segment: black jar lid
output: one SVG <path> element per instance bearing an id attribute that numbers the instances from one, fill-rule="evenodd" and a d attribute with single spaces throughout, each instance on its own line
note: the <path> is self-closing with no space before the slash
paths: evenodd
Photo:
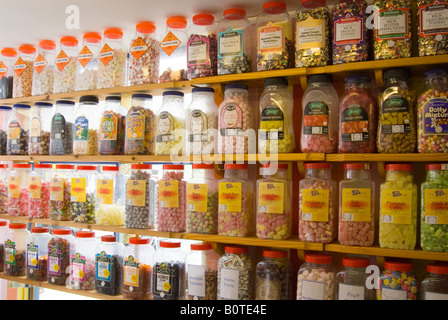
<path id="1" fill-rule="evenodd" d="M 264 82 L 264 87 L 276 85 L 281 85 L 288 86 L 288 82 L 287 78 L 283 77 L 274 77 L 270 78 L 267 78 Z"/>

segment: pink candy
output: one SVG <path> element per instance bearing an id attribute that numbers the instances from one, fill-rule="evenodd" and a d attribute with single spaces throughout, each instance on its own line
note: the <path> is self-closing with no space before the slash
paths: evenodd
<path id="1" fill-rule="evenodd" d="M 29 212 L 29 192 L 28 188 L 22 188 L 20 192 L 20 196 L 19 198 L 15 198 L 9 197 L 8 200 L 8 214 L 11 216 L 28 216 Z"/>
<path id="2" fill-rule="evenodd" d="M 29 199 L 30 206 L 29 207 L 29 216 L 34 218 L 45 219 L 49 219 L 50 217 L 50 182 L 44 182 L 41 186 L 41 195 L 40 199 Z"/>
<path id="3" fill-rule="evenodd" d="M 244 237 L 250 235 L 252 232 L 252 193 L 243 190 L 241 196 L 241 212 L 231 212 L 219 210 L 218 215 L 218 234 L 222 236 L 231 236 Z"/>
<path id="4" fill-rule="evenodd" d="M 290 223 L 290 213 L 285 211 L 284 210 L 283 214 L 270 213 L 258 212 L 256 219 L 256 234 L 258 238 L 263 239 L 269 239 L 282 240 L 286 239 L 290 237 L 289 227 Z"/>

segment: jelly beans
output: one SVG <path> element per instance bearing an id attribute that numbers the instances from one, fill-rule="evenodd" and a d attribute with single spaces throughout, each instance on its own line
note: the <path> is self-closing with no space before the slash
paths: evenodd
<path id="1" fill-rule="evenodd" d="M 412 263 L 408 262 L 394 261 L 387 261 L 383 264 L 385 269 L 378 281 L 379 289 L 377 289 L 377 300 L 417 300 L 418 283 L 414 275 Z"/>

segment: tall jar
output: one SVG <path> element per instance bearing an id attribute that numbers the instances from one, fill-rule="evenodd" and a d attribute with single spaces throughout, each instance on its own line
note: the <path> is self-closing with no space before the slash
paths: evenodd
<path id="1" fill-rule="evenodd" d="M 51 236 L 49 227 L 31 227 L 31 238 L 27 245 L 27 262 L 26 277 L 31 280 L 38 281 L 47 281 L 48 248 L 48 242 L 52 236 Z"/>
<path id="2" fill-rule="evenodd" d="M 313 75 L 308 78 L 308 87 L 304 94 L 302 102 L 303 118 L 302 116 L 301 150 L 304 153 L 333 153 L 337 152 L 338 142 L 338 105 L 339 99 L 338 94 L 333 85 L 333 79 L 330 75 L 324 74 Z"/>
<path id="3" fill-rule="evenodd" d="M 34 164 L 33 171 L 29 175 L 29 215 L 31 218 L 44 219 L 50 219 L 50 197 L 51 192 L 50 187 L 50 181 L 53 168 L 53 164 Z"/>
<path id="4" fill-rule="evenodd" d="M 380 192 L 379 243 L 381 248 L 413 250 L 416 244 L 417 238 L 417 187 L 414 181 L 414 168 L 412 164 L 388 164 L 386 167 L 386 181 L 381 185 Z"/>
<path id="5" fill-rule="evenodd" d="M 155 155 L 166 155 L 183 153 L 185 145 L 185 120 L 184 93 L 177 91 L 165 91 L 163 94 L 163 99 L 161 107 L 157 110 L 156 117 L 155 148 Z"/>
<path id="6" fill-rule="evenodd" d="M 71 281 L 70 274 L 71 257 L 75 254 L 76 250 L 75 243 L 75 237 L 71 234 L 74 232 L 70 229 L 53 229 L 53 235 L 48 244 L 48 267 L 47 269 L 48 273 L 47 280 L 49 284 L 64 286 L 69 286 Z"/>
<path id="7" fill-rule="evenodd" d="M 259 14 L 256 20 L 257 38 L 257 71 L 279 70 L 293 67 L 294 63 L 294 44 L 291 19 L 287 11 L 285 3 L 278 1 L 271 1 L 263 4 L 263 12 Z"/>
<path id="8" fill-rule="evenodd" d="M 214 15 L 203 13 L 201 14 L 194 15 L 192 19 L 193 23 L 188 29 L 187 52 L 187 78 L 190 80 L 194 78 L 217 76 L 217 28 L 214 22 Z"/>
<path id="9" fill-rule="evenodd" d="M 84 166 L 77 166 L 75 171 L 71 176 L 71 196 L 70 209 L 71 221 L 85 223 L 95 223 L 96 188 L 97 172 L 97 166 Z"/>
<path id="10" fill-rule="evenodd" d="M 54 107 L 54 111 L 51 122 L 50 141 L 50 155 L 69 155 L 73 154 L 73 146 L 75 102 L 70 100 L 57 100 Z"/>
<path id="11" fill-rule="evenodd" d="M 367 289 L 366 284 L 367 280 L 369 274 L 365 272 L 370 263 L 368 258 L 346 257 L 342 259 L 342 267 L 336 275 L 336 300 L 376 300 L 376 289 Z"/>
<path id="12" fill-rule="evenodd" d="M 411 153 L 415 152 L 416 146 L 416 114 L 415 109 L 416 93 L 409 83 L 410 75 L 406 69 L 392 69 L 384 72 L 384 85 L 379 94 L 379 113 L 378 128 L 377 149 L 379 153 Z"/>
<path id="13" fill-rule="evenodd" d="M 209 155 L 214 153 L 217 147 L 218 114 L 218 107 L 215 102 L 215 92 L 213 88 L 207 87 L 196 87 L 192 89 L 192 100 L 186 111 L 186 154 L 191 155 Z"/>
<path id="14" fill-rule="evenodd" d="M 248 252 L 248 247 L 243 247 L 226 245 L 224 255 L 219 258 L 218 263 L 217 299 L 218 300 L 253 300 L 254 298 L 253 288 L 254 284 L 254 263 Z"/>
<path id="15" fill-rule="evenodd" d="M 24 44 L 19 47 L 18 54 L 18 58 L 15 62 L 14 66 L 13 87 L 13 97 L 15 98 L 28 97 L 32 95 L 32 85 L 33 75 L 34 63 L 36 56 L 36 48 L 32 45 Z"/>
<path id="16" fill-rule="evenodd" d="M 96 115 L 98 115 L 99 100 L 97 96 L 81 96 L 79 99 L 79 103 L 75 110 L 73 140 L 73 155 L 95 155 L 98 151 L 98 123 Z"/>
<path id="17" fill-rule="evenodd" d="M 218 202 L 219 198 L 218 191 L 218 182 L 213 164 L 192 164 L 192 178 L 187 181 L 187 191 L 186 200 L 187 204 L 186 219 L 186 231 L 190 233 L 212 234 L 216 234 L 218 230 Z"/>
<path id="18" fill-rule="evenodd" d="M 445 262 L 434 262 L 426 265 L 426 271 L 420 284 L 420 294 L 419 298 L 422 300 L 448 300 L 448 264 Z"/>
<path id="19" fill-rule="evenodd" d="M 384 262 L 384 269 L 379 279 L 378 278 L 377 300 L 417 300 L 419 285 L 416 279 L 412 263 L 404 260 L 390 260 Z"/>
<path id="20" fill-rule="evenodd" d="M 50 139 L 51 123 L 53 111 L 53 104 L 46 102 L 36 102 L 31 110 L 29 129 L 28 155 L 49 155 L 50 143 Z"/>
<path id="21" fill-rule="evenodd" d="M 165 33 L 163 33 L 160 43 L 159 70 L 159 82 L 163 82 L 187 80 L 187 20 L 181 16 L 176 16 L 167 18 Z"/>
<path id="22" fill-rule="evenodd" d="M 51 40 L 42 40 L 39 42 L 37 54 L 33 67 L 32 95 L 48 95 L 53 93 L 54 82 L 56 50 L 56 43 Z"/>
<path id="23" fill-rule="evenodd" d="M 257 180 L 257 189 L 256 234 L 258 238 L 263 239 L 285 240 L 291 236 L 292 222 L 292 182 L 288 175 L 288 164 L 271 162 L 270 164 L 262 164 L 260 170 L 261 178 Z"/>
<path id="24" fill-rule="evenodd" d="M 14 69 L 14 65 L 17 59 L 17 50 L 13 48 L 4 48 L 0 50 L 0 99 L 8 99 L 13 97 L 13 85 Z"/>
<path id="25" fill-rule="evenodd" d="M 132 86 L 144 84 L 157 83 L 159 75 L 159 68 L 160 44 L 156 37 L 156 25 L 152 22 L 144 21 L 137 24 L 134 38 L 131 40 L 128 70 L 128 85 Z"/>
<path id="26" fill-rule="evenodd" d="M 97 89 L 97 80 L 98 66 L 99 60 L 98 55 L 101 49 L 101 45 L 102 39 L 101 34 L 96 32 L 86 32 L 83 36 L 83 40 L 81 46 L 81 48 L 77 56 L 76 72 L 75 85 L 75 91 L 93 90 Z"/>
<path id="27" fill-rule="evenodd" d="M 4 274 L 6 275 L 20 277 L 25 276 L 26 272 L 27 265 L 26 260 L 26 255 L 27 245 L 31 240 L 31 235 L 27 228 L 27 223 L 10 223 L 9 228 L 5 236 L 4 241 Z"/>
<path id="28" fill-rule="evenodd" d="M 288 83 L 287 78 L 269 78 L 264 81 L 264 90 L 261 95 L 259 101 L 260 124 L 258 138 L 258 144 L 259 152 L 264 154 L 269 153 L 273 154 L 280 153 L 290 153 L 294 151 L 295 145 L 293 118 L 293 97 L 288 88 Z"/>
<path id="29" fill-rule="evenodd" d="M 54 76 L 54 84 L 53 93 L 66 93 L 75 91 L 76 72 L 76 68 L 78 51 L 78 41 L 75 37 L 69 36 L 65 36 L 60 39 L 60 50 L 55 60 L 55 64 L 56 66 Z"/>
<path id="30" fill-rule="evenodd" d="M 124 256 L 125 246 L 121 243 L 116 241 L 115 235 L 106 235 L 101 237 L 101 242 L 95 247 L 95 265 L 96 263 L 95 271 L 95 291 L 98 293 L 113 296 L 121 295 L 123 291 L 123 274 Z"/>
<path id="31" fill-rule="evenodd" d="M 60 164 L 55 165 L 55 171 L 51 174 L 50 183 L 50 220 L 67 221 L 71 220 L 70 212 L 71 194 L 71 175 L 75 168 L 75 165 Z"/>
<path id="32" fill-rule="evenodd" d="M 300 181 L 299 186 L 299 219 L 298 233 L 300 240 L 305 242 L 328 243 L 332 242 L 336 238 L 337 232 L 337 186 L 335 181 L 331 177 L 331 165 L 328 163 L 307 163 L 305 166 L 305 178 Z"/>
<path id="33" fill-rule="evenodd" d="M 28 155 L 29 134 L 30 116 L 30 112 L 31 106 L 27 104 L 14 104 L 12 110 L 11 115 L 8 126 L 7 145 L 7 155 Z"/>
<path id="34" fill-rule="evenodd" d="M 0 164 L 0 214 L 7 214 L 8 202 L 8 184 L 9 170 L 9 166 L 6 164 Z"/>
<path id="35" fill-rule="evenodd" d="M 100 118 L 99 129 L 98 155 L 119 155 L 124 154 L 125 133 L 126 125 L 126 115 L 127 111 L 125 107 L 122 105 L 120 96 L 107 96 L 103 105 Z"/>
<path id="36" fill-rule="evenodd" d="M 9 128 L 9 122 L 11 114 L 12 108 L 13 107 L 7 106 L 0 106 L 0 155 L 6 155 L 7 153 L 7 140 Z"/>
<path id="37" fill-rule="evenodd" d="M 445 0 L 441 1 L 429 0 L 419 0 L 417 3 L 417 20 L 419 21 L 418 26 L 418 48 L 419 56 L 425 56 L 444 55 L 448 54 L 448 26 L 446 22 L 446 18 L 448 10 L 448 2 Z"/>
<path id="38" fill-rule="evenodd" d="M 305 256 L 305 262 L 300 267 L 297 274 L 297 291 L 296 300 L 335 300 L 335 288 L 336 284 L 335 277 L 335 270 L 332 264 L 332 256 L 322 253 L 307 253 Z"/>
<path id="39" fill-rule="evenodd" d="M 92 231 L 77 231 L 75 234 L 76 238 L 75 243 L 76 251 L 71 257 L 71 284 L 73 289 L 80 290 L 90 291 L 95 289 L 96 247 L 99 244 L 95 237 L 95 233 Z"/>
<path id="40" fill-rule="evenodd" d="M 448 125 L 447 121 L 448 113 L 448 69 L 437 69 L 428 71 L 424 74 L 425 80 L 424 92 L 420 96 L 417 103 L 418 113 L 418 153 L 448 153 Z"/>
<path id="41" fill-rule="evenodd" d="M 375 153 L 376 149 L 377 125 L 377 100 L 373 95 L 371 91 L 371 79 L 367 76 L 350 76 L 345 79 L 345 93 L 341 98 L 339 102 L 339 147 L 338 149 L 339 153 Z"/>
<path id="42" fill-rule="evenodd" d="M 12 169 L 9 174 L 8 181 L 8 214 L 11 216 L 29 216 L 29 175 L 31 171 L 31 164 L 14 163 Z"/>
<path id="43" fill-rule="evenodd" d="M 219 181 L 219 200 L 218 223 L 218 234 L 221 236 L 226 236 L 245 237 L 252 234 L 253 230 L 253 224 L 254 214 L 253 205 L 254 187 L 253 182 L 249 180 L 248 173 L 248 164 L 225 164 L 225 169 L 224 178 Z"/>
<path id="44" fill-rule="evenodd" d="M 125 86 L 126 82 L 127 51 L 123 42 L 123 31 L 119 28 L 109 28 L 104 31 L 102 47 L 98 55 L 99 58 L 97 76 L 97 89 L 111 88 Z"/>
<path id="45" fill-rule="evenodd" d="M 296 36 L 295 43 L 295 68 L 325 66 L 330 64 L 332 59 L 331 49 L 332 19 L 330 11 L 326 4 L 326 0 L 302 0 L 299 8 L 296 13 L 295 32 Z"/>
<path id="46" fill-rule="evenodd" d="M 4 262 L 5 256 L 4 258 L 5 252 L 5 238 L 8 231 L 8 221 L 4 220 L 0 220 L 0 272 L 4 272 Z"/>

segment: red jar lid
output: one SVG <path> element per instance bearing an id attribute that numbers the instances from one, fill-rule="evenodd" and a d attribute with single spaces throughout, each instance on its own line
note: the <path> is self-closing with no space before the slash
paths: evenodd
<path id="1" fill-rule="evenodd" d="M 435 262 L 437 263 L 427 264 L 426 269 L 427 272 L 431 273 L 444 275 L 448 274 L 448 263 L 444 262 Z"/>
<path id="2" fill-rule="evenodd" d="M 74 165 L 64 165 L 60 164 L 62 165 L 56 165 L 56 169 L 66 169 L 70 170 L 74 169 Z"/>
<path id="3" fill-rule="evenodd" d="M 78 41 L 75 37 L 71 36 L 65 36 L 60 39 L 60 43 L 65 46 L 74 47 L 78 45 Z"/>
<path id="4" fill-rule="evenodd" d="M 31 168 L 31 164 L 13 164 L 13 168 Z"/>
<path id="5" fill-rule="evenodd" d="M 286 10 L 286 4 L 282 2 L 278 1 L 270 1 L 272 2 L 268 2 L 263 5 L 263 12 L 270 14 L 277 14 L 284 13 Z"/>
<path id="6" fill-rule="evenodd" d="M 446 170 L 448 169 L 448 164 L 427 164 L 426 166 L 426 170 L 444 170 L 442 169 L 443 167 L 445 171 Z"/>
<path id="7" fill-rule="evenodd" d="M 225 247 L 225 252 L 228 253 L 239 254 L 243 254 L 248 252 L 248 248 L 246 247 L 228 246 Z"/>
<path id="8" fill-rule="evenodd" d="M 318 264 L 330 264 L 331 262 L 331 256 L 325 254 L 317 253 L 310 253 L 305 255 L 305 261 L 309 263 Z"/>
<path id="9" fill-rule="evenodd" d="M 156 27 L 154 23 L 149 21 L 142 21 L 136 25 L 136 29 L 139 33 L 148 34 L 153 33 L 156 31 Z"/>
<path id="10" fill-rule="evenodd" d="M 123 36 L 123 31 L 119 28 L 113 27 L 111 28 L 107 28 L 104 32 L 104 36 L 110 39 L 121 39 Z"/>
<path id="11" fill-rule="evenodd" d="M 364 268 L 368 266 L 369 264 L 369 260 L 366 258 L 347 257 L 345 258 L 343 258 L 342 261 L 343 266 L 352 267 Z"/>
<path id="12" fill-rule="evenodd" d="M 92 170 L 96 170 L 98 168 L 95 166 L 77 166 L 77 170 L 84 170 L 88 171 Z"/>
<path id="13" fill-rule="evenodd" d="M 0 164 L 0 169 L 8 169 L 8 165 L 6 164 Z"/>
<path id="14" fill-rule="evenodd" d="M 287 257 L 287 252 L 285 251 L 279 251 L 269 250 L 265 250 L 263 251 L 263 255 L 264 257 L 277 258 L 283 258 Z"/>
<path id="15" fill-rule="evenodd" d="M 90 43 L 98 43 L 102 41 L 102 37 L 100 33 L 96 32 L 86 32 L 83 36 L 83 40 Z"/>
<path id="16" fill-rule="evenodd" d="M 225 164 L 225 168 L 227 171 L 227 169 L 232 170 L 239 169 L 237 170 L 242 169 L 248 169 L 248 165 L 246 164 Z"/>
<path id="17" fill-rule="evenodd" d="M 132 164 L 131 167 L 131 169 L 152 169 L 152 165 L 150 164 Z"/>
<path id="18" fill-rule="evenodd" d="M 25 229 L 27 228 L 27 224 L 25 223 L 10 223 L 9 225 L 9 229 Z"/>
<path id="19" fill-rule="evenodd" d="M 344 164 L 344 169 L 349 170 L 371 170 L 371 164 L 357 163 L 346 163 L 348 164 Z"/>
<path id="20" fill-rule="evenodd" d="M 41 40 L 39 43 L 39 47 L 45 50 L 52 50 L 56 49 L 56 45 L 55 41 L 51 40 Z"/>
<path id="21" fill-rule="evenodd" d="M 191 244 L 191 250 L 210 250 L 212 249 L 212 245 L 209 243 L 205 243 L 203 244 Z"/>
<path id="22" fill-rule="evenodd" d="M 0 226 L 6 226 L 7 225 L 7 221 L 3 220 L 0 221 Z"/>
<path id="23" fill-rule="evenodd" d="M 4 56 L 11 57 L 16 57 L 17 55 L 17 50 L 13 48 L 4 48 L 1 50 L 1 54 Z"/>
<path id="24" fill-rule="evenodd" d="M 386 171 L 412 171 L 414 170 L 414 166 L 411 164 L 389 164 L 387 165 L 386 166 Z"/>
<path id="25" fill-rule="evenodd" d="M 101 241 L 104 242 L 115 242 L 116 240 L 116 239 L 115 235 L 105 235 L 101 237 Z"/>
<path id="26" fill-rule="evenodd" d="M 117 166 L 103 166 L 102 169 L 104 171 L 119 171 L 119 167 Z"/>
<path id="27" fill-rule="evenodd" d="M 72 230 L 70 229 L 53 229 L 53 235 L 72 235 Z"/>
<path id="28" fill-rule="evenodd" d="M 78 238 L 91 238 L 95 237 L 95 233 L 92 231 L 79 231 L 75 233 L 75 236 Z"/>
<path id="29" fill-rule="evenodd" d="M 132 244 L 137 244 L 139 245 L 144 244 L 148 244 L 150 243 L 150 239 L 148 238 L 132 237 L 133 238 L 129 238 L 129 243 Z"/>
<path id="30" fill-rule="evenodd" d="M 184 166 L 182 165 L 163 165 L 163 169 L 166 170 L 183 170 L 184 168 Z"/>
<path id="31" fill-rule="evenodd" d="M 413 270 L 413 266 L 412 263 L 408 262 L 392 261 L 385 261 L 384 263 L 384 267 L 386 270 L 397 271 L 407 272 Z"/>
<path id="32" fill-rule="evenodd" d="M 223 12 L 223 16 L 227 19 L 231 20 L 235 20 L 244 19 L 246 16 L 246 12 L 244 9 L 236 8 L 232 8 L 228 9 Z"/>
<path id="33" fill-rule="evenodd" d="M 192 164 L 192 169 L 214 169 L 214 165 L 212 164 Z"/>
<path id="34" fill-rule="evenodd" d="M 160 247 L 167 248 L 177 248 L 181 247 L 181 243 L 180 242 L 164 241 L 160 241 L 159 243 Z"/>
<path id="35" fill-rule="evenodd" d="M 304 166 L 305 169 L 330 169 L 331 167 L 332 166 L 328 163 L 306 163 Z"/>
<path id="36" fill-rule="evenodd" d="M 19 47 L 19 51 L 26 54 L 34 54 L 36 51 L 35 47 L 32 45 L 28 44 L 24 44 Z"/>
<path id="37" fill-rule="evenodd" d="M 50 164 L 35 164 L 34 166 L 35 170 L 37 168 L 52 169 L 53 166 Z"/>
<path id="38" fill-rule="evenodd" d="M 182 29 L 186 27 L 187 25 L 187 21 L 185 17 L 179 16 L 175 16 L 167 19 L 166 24 L 169 28 L 176 29 Z"/>
<path id="39" fill-rule="evenodd" d="M 287 165 L 289 164 L 281 163 L 279 164 L 277 164 L 277 168 L 283 170 L 287 170 L 289 166 Z M 272 165 L 272 163 L 268 163 L 264 164 L 261 164 L 261 168 L 270 168 Z"/>
<path id="40" fill-rule="evenodd" d="M 194 24 L 203 26 L 205 25 L 209 25 L 213 24 L 214 20 L 214 16 L 210 14 L 206 14 L 205 13 L 201 14 L 198 14 L 193 16 L 193 20 L 192 18 Z"/>
<path id="41" fill-rule="evenodd" d="M 45 227 L 32 227 L 31 229 L 31 233 L 49 233 L 50 229 L 51 228 Z"/>
<path id="42" fill-rule="evenodd" d="M 302 0 L 302 5 L 306 8 L 311 8 L 322 7 L 326 5 L 326 0 Z"/>

